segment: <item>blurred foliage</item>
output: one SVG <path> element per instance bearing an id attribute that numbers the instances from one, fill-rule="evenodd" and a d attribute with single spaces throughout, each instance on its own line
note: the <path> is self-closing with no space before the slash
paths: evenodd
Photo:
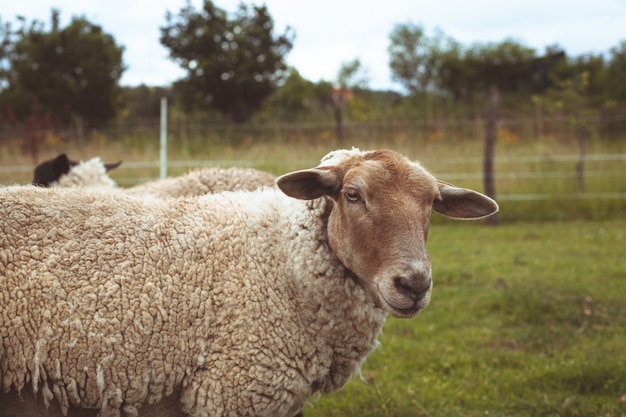
<path id="1" fill-rule="evenodd" d="M 45 30 L 40 22 L 27 23 L 22 17 L 19 30 L 12 30 L 10 22 L 0 20 L 0 141 L 33 135 L 35 130 L 53 130 L 55 134 L 74 135 L 72 118 L 85 118 L 87 136 L 114 129 L 139 130 L 158 124 L 160 98 L 168 97 L 168 114 L 174 128 L 185 138 L 211 125 L 237 132 L 233 144 L 250 140 L 237 127 L 294 123 L 306 123 L 296 129 L 298 136 L 308 129 L 313 137 L 341 124 L 342 135 L 349 139 L 352 123 L 367 123 L 362 135 L 373 134 L 381 123 L 397 126 L 405 123 L 422 124 L 420 133 L 434 140 L 479 136 L 489 87 L 497 86 L 501 94 L 499 117 L 507 125 L 499 126 L 519 138 L 529 137 L 536 140 L 556 134 L 552 127 L 558 120 L 565 127 L 559 134 L 578 134 L 612 140 L 623 138 L 626 127 L 626 39 L 605 53 L 570 56 L 557 45 L 548 45 L 542 54 L 512 39 L 491 43 L 463 45 L 440 30 L 428 31 L 422 26 L 411 23 L 398 23 L 389 35 L 389 64 L 393 79 L 402 86 L 402 91 L 377 91 L 369 88 L 368 71 L 357 58 L 340 64 L 335 80 L 308 80 L 295 68 L 286 67 L 285 58 L 293 46 L 295 35 L 289 26 L 282 34 L 275 34 L 273 21 L 267 7 L 241 4 L 235 13 L 228 13 L 206 0 L 199 11 L 188 4 L 175 14 L 168 11 L 160 40 L 169 50 L 171 58 L 188 73 L 171 86 L 117 86 L 124 68 L 121 59 L 122 48 L 99 27 L 76 17 L 65 29 L 58 26 L 58 12 L 53 11 L 51 29 Z M 584 77 L 584 91 L 578 89 Z M 113 140 L 119 135 L 106 132 Z"/>
<path id="2" fill-rule="evenodd" d="M 390 36 L 390 43 L 388 50 L 390 57 L 390 67 L 392 74 L 392 79 L 401 83 L 409 92 L 414 93 L 429 91 L 434 91 L 441 87 L 441 74 L 446 61 L 450 59 L 454 59 L 458 56 L 460 47 L 457 42 L 446 36 L 438 29 L 434 36 L 427 36 L 423 27 L 412 23 L 400 24 L 395 26 Z"/>
<path id="3" fill-rule="evenodd" d="M 626 39 L 621 41 L 618 45 L 610 50 L 611 57 L 607 64 L 605 81 L 606 83 L 606 90 L 603 92 L 608 95 L 613 100 L 622 102 L 626 102 Z"/>
<path id="4" fill-rule="evenodd" d="M 123 47 L 118 46 L 112 36 L 105 33 L 101 27 L 91 23 L 85 17 L 73 17 L 69 25 L 60 28 L 60 12 L 52 9 L 50 26 L 47 30 L 42 22 L 34 21 L 29 24 L 21 19 L 21 27 L 13 32 L 9 24 L 3 28 L 2 57 L 4 61 L 0 75 L 0 108 L 15 115 L 19 119 L 26 119 L 33 113 L 43 110 L 50 113 L 64 123 L 69 123 L 73 117 L 80 117 L 88 122 L 94 123 L 110 120 L 116 116 L 121 104 L 119 83 L 124 67 L 122 63 Z"/>
<path id="5" fill-rule="evenodd" d="M 166 16 L 166 25 L 161 28 L 161 43 L 170 51 L 170 57 L 187 72 L 186 77 L 175 83 L 175 89 L 183 97 L 182 104 L 188 111 L 195 106 L 213 106 L 234 122 L 240 123 L 248 120 L 275 91 L 286 74 L 285 56 L 292 48 L 293 35 L 289 27 L 283 35 L 274 36 L 274 24 L 266 6 L 250 6 L 241 4 L 233 17 L 209 0 L 205 0 L 201 11 L 197 11 L 189 2 L 176 16 L 169 11 Z"/>
<path id="6" fill-rule="evenodd" d="M 326 82 L 314 83 L 304 78 L 294 67 L 288 69 L 287 77 L 282 85 L 270 99 L 268 104 L 268 108 L 273 110 L 275 116 L 280 120 L 291 122 L 298 121 L 306 121 L 319 120 L 320 113 L 323 113 L 328 101 L 333 84 Z"/>
<path id="7" fill-rule="evenodd" d="M 363 89 L 367 89 L 369 82 L 369 78 L 367 74 L 367 70 L 364 68 L 359 59 L 354 59 L 351 61 L 343 63 L 338 71 L 337 80 L 338 85 L 342 88 Z"/>

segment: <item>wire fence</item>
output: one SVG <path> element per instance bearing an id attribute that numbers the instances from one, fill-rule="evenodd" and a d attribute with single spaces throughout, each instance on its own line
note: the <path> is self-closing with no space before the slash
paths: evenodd
<path id="1" fill-rule="evenodd" d="M 543 156 L 526 155 L 518 157 L 504 157 L 496 158 L 495 174 L 496 184 L 496 199 L 500 205 L 499 219 L 504 222 L 513 221 L 533 221 L 612 218 L 626 216 L 626 153 L 606 154 L 597 153 L 584 155 L 584 170 L 580 169 L 581 154 L 566 154 Z M 169 176 L 176 176 L 194 169 L 217 166 L 226 167 L 235 166 L 255 168 L 280 173 L 294 169 L 294 161 L 267 159 L 248 160 L 231 159 L 209 160 L 168 160 L 167 167 Z M 435 173 L 438 178 L 463 187 L 482 190 L 483 175 L 481 171 L 482 159 L 473 157 L 465 158 L 453 157 L 436 161 L 442 170 Z M 160 161 L 155 159 L 147 161 L 126 161 L 118 168 L 111 172 L 111 177 L 123 188 L 160 178 Z M 0 185 L 25 184 L 33 180 L 33 167 L 22 165 L 0 165 Z M 316 160 L 299 161 L 295 162 L 299 167 L 316 165 Z"/>
<path id="2" fill-rule="evenodd" d="M 581 155 L 570 154 L 566 155 L 501 157 L 497 161 L 499 168 L 496 173 L 496 182 L 505 192 L 497 196 L 499 201 L 593 200 L 626 199 L 626 164 L 622 164 L 626 159 L 626 154 L 590 154 L 584 156 L 584 162 L 596 162 L 595 168 L 587 169 L 584 173 L 584 178 L 614 189 L 595 189 L 591 187 L 575 192 L 513 192 L 501 183 L 507 181 L 537 181 L 543 183 L 543 188 L 551 188 L 545 185 L 551 181 L 565 180 L 577 181 L 580 173 L 572 169 L 563 169 L 563 163 L 580 162 Z M 130 186 L 158 178 L 160 160 L 152 161 L 127 161 L 117 169 L 115 179 L 120 186 Z M 253 167 L 269 165 L 279 167 L 285 162 L 278 160 L 169 160 L 166 167 L 184 171 L 198 168 L 219 166 L 226 167 L 230 166 Z M 33 167 L 19 165 L 13 166 L 0 166 L 0 184 L 15 184 L 15 178 L 22 177 L 33 172 Z M 470 180 L 481 181 L 483 176 L 482 172 L 438 172 L 437 176 L 448 181 Z M 528 171 L 509 170 L 505 167 L 512 164 L 519 165 L 547 165 L 547 169 Z M 483 160 L 475 158 L 451 158 L 443 162 L 452 164 L 459 162 L 480 164 Z M 617 168 L 607 169 L 607 163 L 611 163 Z M 137 175 L 147 171 L 154 175 Z"/>

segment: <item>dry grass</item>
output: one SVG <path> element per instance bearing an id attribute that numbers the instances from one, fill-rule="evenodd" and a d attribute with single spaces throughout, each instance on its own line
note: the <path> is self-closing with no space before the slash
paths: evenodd
<path id="1" fill-rule="evenodd" d="M 290 135 L 282 131 L 273 136 L 264 131 L 265 138 L 254 140 L 254 134 L 246 131 L 229 131 L 215 132 L 190 138 L 169 138 L 168 161 L 187 161 L 184 166 L 168 168 L 168 175 L 178 175 L 194 167 L 208 164 L 225 166 L 245 165 L 279 174 L 316 165 L 321 157 L 332 149 L 355 146 L 364 149 L 391 148 L 419 161 L 438 177 L 464 187 L 482 190 L 482 138 L 455 140 L 435 135 L 413 137 L 405 132 L 392 132 L 387 135 L 353 134 L 340 145 L 334 137 L 332 130 L 324 129 Z M 575 140 L 566 141 L 547 138 L 543 140 L 524 140 L 510 134 L 502 134 L 496 148 L 496 197 L 502 197 L 500 219 L 505 220 L 527 220 L 620 217 L 626 212 L 626 198 L 604 198 L 598 199 L 578 198 L 581 193 L 626 193 L 626 173 L 623 168 L 625 159 L 586 161 L 584 187 L 580 187 L 576 174 L 578 144 Z M 106 162 L 124 161 L 121 167 L 110 174 L 120 185 L 126 186 L 158 177 L 159 171 L 156 163 L 159 159 L 158 135 L 124 136 L 114 141 L 96 134 L 85 147 L 79 147 L 72 143 L 52 141 L 41 150 L 39 160 L 51 158 L 65 151 L 72 159 L 83 160 L 99 155 Z M 6 144 L 0 148 L 0 184 L 27 183 L 31 181 L 34 162 L 28 157 L 20 153 L 18 146 Z M 626 141 L 605 141 L 597 139 L 586 144 L 586 154 L 626 154 Z M 510 199 L 520 194 L 545 196 L 538 200 L 520 201 Z M 136 167 L 136 162 L 154 162 L 150 167 Z M 571 155 L 572 159 L 564 161 L 557 159 L 563 155 Z"/>

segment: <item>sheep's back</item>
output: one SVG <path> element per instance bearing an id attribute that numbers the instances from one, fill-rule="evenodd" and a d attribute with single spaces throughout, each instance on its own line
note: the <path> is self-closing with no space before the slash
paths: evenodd
<path id="1" fill-rule="evenodd" d="M 242 190 L 250 191 L 267 186 L 273 186 L 276 177 L 270 173 L 249 168 L 234 167 L 228 168 L 215 167 L 211 168 L 198 169 L 181 176 L 152 181 L 125 189 L 127 193 L 134 195 L 147 194 L 163 198 L 173 197 L 175 198 L 197 196 L 213 193 Z"/>

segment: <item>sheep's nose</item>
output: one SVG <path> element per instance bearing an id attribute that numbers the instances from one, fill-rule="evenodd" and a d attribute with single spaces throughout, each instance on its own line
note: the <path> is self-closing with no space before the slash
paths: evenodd
<path id="1" fill-rule="evenodd" d="M 398 291 L 406 295 L 407 297 L 416 302 L 423 298 L 427 293 L 431 286 L 431 278 L 421 273 L 415 273 L 411 275 L 401 276 L 396 276 L 394 279 L 394 284 Z"/>

